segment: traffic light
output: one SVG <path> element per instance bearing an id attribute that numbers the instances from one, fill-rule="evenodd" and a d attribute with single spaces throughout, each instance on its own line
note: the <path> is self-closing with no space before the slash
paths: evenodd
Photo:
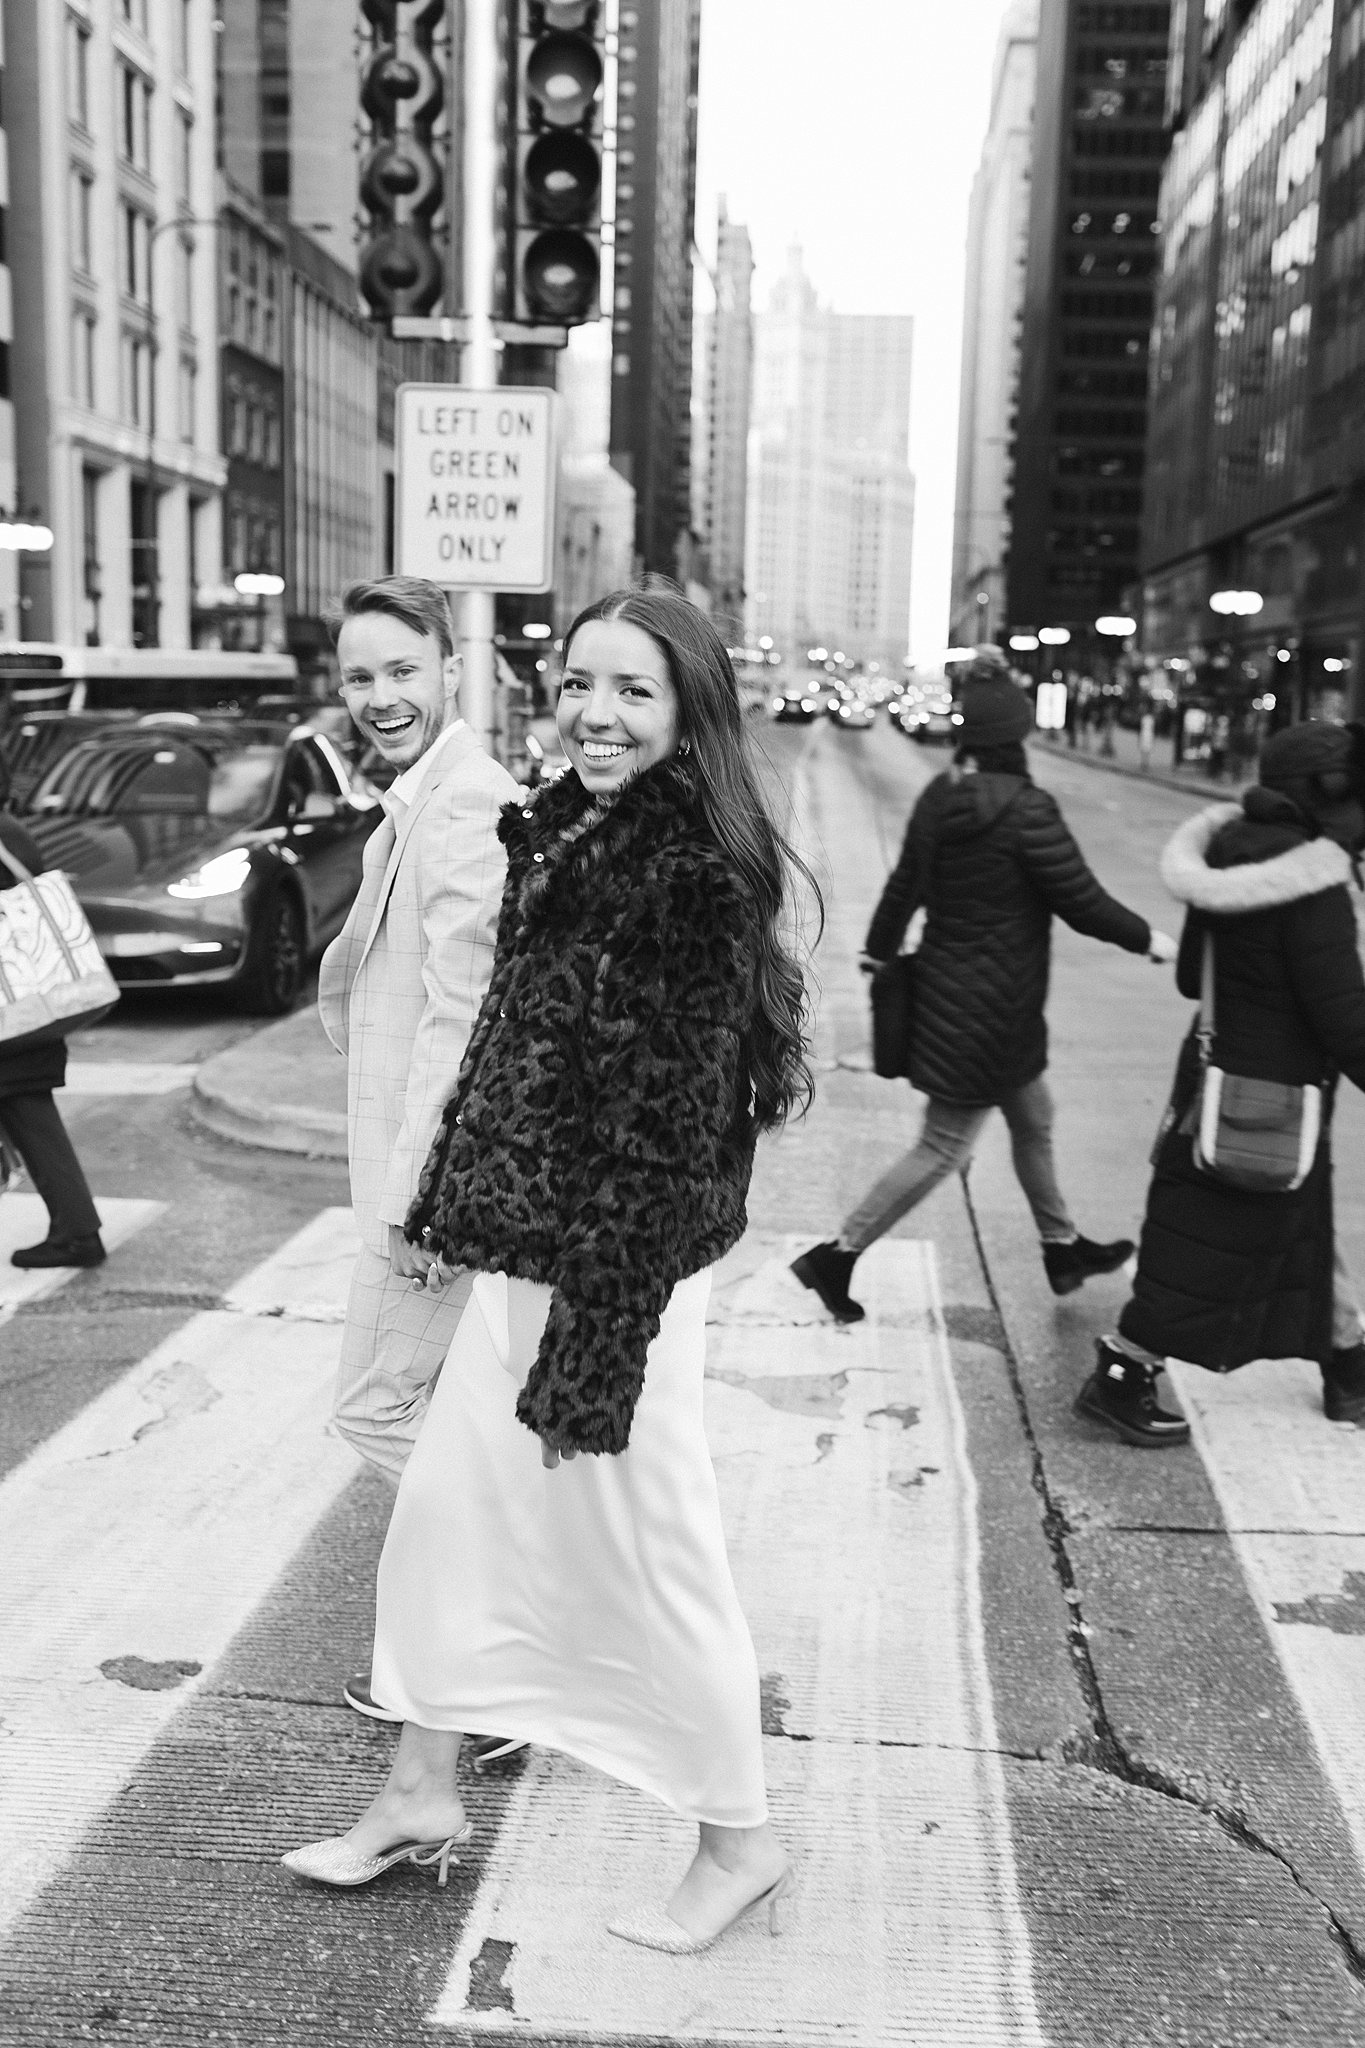
<path id="1" fill-rule="evenodd" d="M 596 318 L 600 309 L 600 219 L 602 167 L 602 97 L 606 32 L 604 0 L 511 0 L 514 33 L 509 53 L 511 113 L 508 129 L 505 308 L 507 317 L 520 323 L 572 325 Z"/>
<path id="2" fill-rule="evenodd" d="M 373 27 L 373 49 L 362 69 L 361 104 L 371 124 L 370 147 L 360 171 L 360 199 L 370 219 L 360 263 L 360 288 L 373 316 L 428 314 L 442 296 L 445 264 L 432 230 L 445 196 L 444 168 L 432 140 L 444 103 L 443 71 L 433 55 L 434 36 L 446 13 L 445 0 L 362 0 L 362 12 Z"/>

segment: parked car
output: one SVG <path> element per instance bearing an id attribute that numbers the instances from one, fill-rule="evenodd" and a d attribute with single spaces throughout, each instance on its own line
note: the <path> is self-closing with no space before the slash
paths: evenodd
<path id="1" fill-rule="evenodd" d="M 376 793 L 350 770 L 333 740 L 307 723 L 170 712 L 142 716 L 35 716 L 10 729 L 4 744 L 13 775 L 15 805 L 51 865 L 69 873 L 115 979 L 127 987 L 219 986 L 254 1014 L 279 1015 L 293 1007 L 310 962 L 341 928 L 359 885 L 364 844 L 383 813 Z"/>
<path id="2" fill-rule="evenodd" d="M 906 704 L 901 711 L 897 721 L 908 735 L 920 743 L 954 744 L 961 716 L 953 710 L 951 698 L 946 695 L 923 697 Z"/>
<path id="3" fill-rule="evenodd" d="M 846 685 L 837 690 L 829 707 L 831 722 L 841 730 L 865 730 L 875 725 L 875 706 L 866 691 Z"/>

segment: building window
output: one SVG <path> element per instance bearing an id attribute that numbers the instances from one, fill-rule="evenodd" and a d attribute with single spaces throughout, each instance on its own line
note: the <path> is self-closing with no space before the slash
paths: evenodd
<path id="1" fill-rule="evenodd" d="M 175 13 L 176 37 L 175 63 L 178 76 L 188 78 L 190 70 L 192 11 L 194 0 L 177 0 Z"/>
<path id="2" fill-rule="evenodd" d="M 196 436 L 197 384 L 197 368 L 194 362 L 187 358 L 182 358 L 180 366 L 179 400 L 180 404 L 180 439 L 191 444 Z"/>
<path id="3" fill-rule="evenodd" d="M 73 167 L 71 175 L 71 227 L 73 264 L 78 271 L 87 276 L 92 275 L 92 235 L 93 175 L 83 167 Z"/>
<path id="4" fill-rule="evenodd" d="M 83 467 L 81 482 L 83 577 L 83 592 L 85 604 L 85 641 L 87 645 L 100 645 L 100 623 L 99 610 L 102 591 L 98 524 L 100 473 Z"/>
<path id="5" fill-rule="evenodd" d="M 145 173 L 150 170 L 151 85 L 139 72 L 129 65 L 119 65 L 119 149 L 123 162 Z"/>
<path id="6" fill-rule="evenodd" d="M 89 52 L 91 37 L 90 27 L 74 16 L 68 16 L 68 98 L 70 120 L 84 130 L 89 131 Z"/>
<path id="7" fill-rule="evenodd" d="M 191 330 L 194 325 L 193 268 L 194 242 L 186 235 L 177 239 L 177 310 L 181 326 Z"/>
<path id="8" fill-rule="evenodd" d="M 146 0 L 120 0 L 120 12 L 123 21 L 138 32 L 145 35 L 147 28 L 147 11 Z"/>
<path id="9" fill-rule="evenodd" d="M 265 466 L 275 470 L 279 469 L 281 462 L 281 446 L 280 423 L 278 412 L 272 407 L 265 414 L 265 445 L 264 458 Z"/>
<path id="10" fill-rule="evenodd" d="M 136 206 L 123 202 L 121 206 L 120 263 L 120 284 L 125 296 L 150 307 L 150 241 L 151 225 L 147 216 Z"/>
<path id="11" fill-rule="evenodd" d="M 159 645 L 159 621 L 158 500 L 154 486 L 145 480 L 130 481 L 130 569 L 132 589 L 132 636 L 134 647 L 146 647 Z"/>
<path id="12" fill-rule="evenodd" d="M 72 317 L 72 396 L 77 403 L 93 411 L 96 401 L 95 378 L 95 352 L 96 318 L 94 313 L 84 308 L 79 308 Z"/>
<path id="13" fill-rule="evenodd" d="M 146 338 L 125 331 L 122 340 L 122 386 L 121 401 L 123 417 L 134 425 L 144 427 L 150 425 L 150 349 Z"/>
<path id="14" fill-rule="evenodd" d="M 177 196 L 181 204 L 188 209 L 192 203 L 193 133 L 194 127 L 193 116 L 178 108 L 177 113 Z"/>

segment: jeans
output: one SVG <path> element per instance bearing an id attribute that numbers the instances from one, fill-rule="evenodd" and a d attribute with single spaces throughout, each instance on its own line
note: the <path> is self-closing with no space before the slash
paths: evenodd
<path id="1" fill-rule="evenodd" d="M 954 1170 L 965 1171 L 992 1107 L 965 1106 L 930 1098 L 918 1142 L 870 1190 L 845 1221 L 838 1240 L 844 1249 L 860 1255 Z M 1070 1243 L 1077 1234 L 1057 1184 L 1052 1146 L 1053 1102 L 1044 1077 L 1040 1077 L 1003 1097 L 998 1104 L 1009 1126 L 1014 1170 L 1031 1208 L 1043 1243 Z"/>

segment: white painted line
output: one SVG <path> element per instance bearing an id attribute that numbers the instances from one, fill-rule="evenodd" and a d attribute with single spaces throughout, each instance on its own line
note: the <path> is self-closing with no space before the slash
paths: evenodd
<path id="1" fill-rule="evenodd" d="M 721 1267 L 714 1292 L 706 1410 L 735 1575 L 766 1679 L 771 1733 L 764 1746 L 775 1822 L 799 1862 L 799 1889 L 780 1940 L 752 1919 L 705 1956 L 675 1959 L 625 1945 L 604 1932 L 613 1910 L 662 1900 L 692 1854 L 696 1833 L 651 1801 L 561 1757 L 536 1752 L 510 1801 L 431 2023 L 494 2037 L 538 2036 L 600 2044 L 641 2036 L 867 2048 L 931 2041 L 939 2048 L 1041 2048 L 989 1690 L 979 1607 L 975 1496 L 929 1245 L 888 1239 L 863 1256 L 858 1275 L 869 1318 L 849 1330 L 811 1319 L 785 1267 L 805 1240 L 748 1237 Z M 498 1952 L 501 2004 L 487 1996 L 488 1941 L 510 1945 Z"/>
<path id="2" fill-rule="evenodd" d="M 38 1195 L 10 1191 L 0 1196 L 0 1323 L 4 1322 L 21 1303 L 46 1296 L 71 1280 L 80 1269 L 66 1268 L 27 1270 L 16 1268 L 10 1263 L 12 1251 L 43 1240 L 48 1235 L 49 1219 L 45 1205 Z M 101 1222 L 101 1235 L 107 1251 L 112 1252 L 162 1212 L 167 1204 L 151 1200 L 96 1196 Z"/>
<path id="3" fill-rule="evenodd" d="M 1365 1867 L 1365 1431 L 1325 1422 L 1318 1367 L 1296 1361 L 1259 1362 L 1222 1377 L 1185 1364 L 1169 1368 L 1250 1589 L 1310 1730 Z"/>
<path id="4" fill-rule="evenodd" d="M 159 1095 L 190 1087 L 198 1070 L 194 1064 L 71 1061 L 67 1065 L 65 1087 L 67 1093 L 80 1096 Z"/>
<path id="5" fill-rule="evenodd" d="M 352 1452 L 324 1434 L 339 1345 L 337 1324 L 217 1311 L 196 1316 L 38 1449 L 0 1485 L 0 1556 L 5 1559 L 0 1692 L 0 1932 L 8 1927 L 69 1857 L 88 1825 L 129 1780 L 154 1740 L 251 1613 L 356 1468 Z M 300 1241 L 354 1242 L 350 1211 L 329 1210 L 266 1264 L 286 1270 Z M 154 1665 L 198 1666 L 164 1690 L 145 1690 L 127 1681 Z"/>
<path id="6" fill-rule="evenodd" d="M 224 1296 L 224 1307 L 253 1315 L 294 1317 L 321 1322 L 342 1322 L 359 1241 L 352 1211 L 348 1207 L 324 1210 L 277 1251 L 230 1288 Z"/>

